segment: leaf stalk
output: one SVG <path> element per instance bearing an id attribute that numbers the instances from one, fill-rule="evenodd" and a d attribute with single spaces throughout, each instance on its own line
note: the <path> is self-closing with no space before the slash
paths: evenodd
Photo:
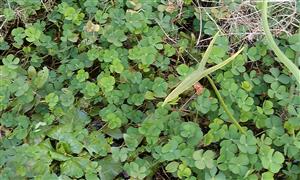
<path id="1" fill-rule="evenodd" d="M 246 134 L 246 131 L 245 131 L 234 117 L 230 111 L 229 111 L 227 106 L 224 101 L 214 82 L 209 76 L 206 76 L 212 87 L 215 92 L 216 95 L 219 100 L 219 101 L 225 112 L 228 116 L 232 123 L 238 128 L 241 133 Z"/>
<path id="2" fill-rule="evenodd" d="M 268 12 L 267 13 L 268 4 L 267 0 L 264 0 L 262 6 L 262 24 L 266 37 L 267 40 L 271 49 L 273 50 L 279 61 L 285 65 L 293 75 L 298 83 L 300 84 L 300 71 L 298 67 L 280 50 L 273 38 L 268 24 L 268 20 L 267 16 Z"/>

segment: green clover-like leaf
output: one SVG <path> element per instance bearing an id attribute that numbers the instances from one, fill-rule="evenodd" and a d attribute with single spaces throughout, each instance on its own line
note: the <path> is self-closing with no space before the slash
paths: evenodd
<path id="1" fill-rule="evenodd" d="M 208 150 L 204 152 L 202 151 L 204 150 L 198 150 L 193 153 L 193 158 L 195 161 L 195 166 L 199 169 L 209 168 L 210 169 L 214 167 L 215 165 L 214 166 L 214 161 L 215 153 L 213 151 L 209 150 Z"/>

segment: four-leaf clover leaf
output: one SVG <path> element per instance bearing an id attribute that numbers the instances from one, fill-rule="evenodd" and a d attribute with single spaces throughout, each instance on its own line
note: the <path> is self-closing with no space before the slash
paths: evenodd
<path id="1" fill-rule="evenodd" d="M 261 160 L 262 164 L 263 167 L 274 173 L 277 173 L 281 168 L 285 158 L 284 157 L 281 152 L 275 151 L 274 153 L 274 149 L 269 149 L 269 151 L 265 153 L 261 153 L 259 156 Z"/>
<path id="2" fill-rule="evenodd" d="M 202 149 L 201 150 L 195 151 L 193 154 L 193 159 L 195 160 L 195 164 L 194 165 L 199 169 L 204 169 L 205 167 L 210 169 L 214 167 L 215 165 L 214 166 L 214 161 L 215 153 L 213 151 L 209 150 L 205 151 L 204 153 Z"/>
<path id="3" fill-rule="evenodd" d="M 256 144 L 257 142 L 256 138 L 252 135 L 250 134 L 246 134 L 248 135 L 242 135 L 240 138 L 239 142 L 237 144 L 238 147 L 242 153 L 244 153 L 255 154 L 257 150 Z"/>

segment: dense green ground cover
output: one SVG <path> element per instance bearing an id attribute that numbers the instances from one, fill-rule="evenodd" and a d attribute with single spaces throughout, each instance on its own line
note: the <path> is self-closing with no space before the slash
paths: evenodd
<path id="1" fill-rule="evenodd" d="M 228 29 L 219 25 L 232 22 L 223 20 L 233 16 L 232 12 L 239 7 L 241 2 L 223 1 L 226 3 L 212 2 L 183 1 L 149 0 L 65 0 L 61 1 L 49 0 L 1 0 L 0 5 L 0 180 L 37 179 L 43 180 L 70 179 L 104 180 L 121 179 L 186 179 L 190 180 L 203 179 L 208 180 L 241 179 L 256 180 L 254 179 L 300 179 L 300 102 L 299 87 L 289 70 L 278 62 L 263 35 L 251 34 L 251 24 L 240 24 Z M 219 30 L 223 31 L 214 44 L 207 62 L 206 68 L 219 64 L 243 47 L 243 51 L 230 63 L 210 74 L 211 79 L 204 78 L 177 98 L 162 106 L 163 102 L 169 93 L 186 77 L 196 69 L 212 37 Z M 283 53 L 297 65 L 300 65 L 300 33 L 295 31 L 279 33 L 276 41 Z M 228 114 L 215 94 L 219 92 L 229 110 Z M 230 113 L 237 120 L 242 130 L 230 120 Z M 297 20 L 299 13 L 299 7 L 294 14 Z M 276 15 L 278 9 L 270 7 Z M 299 21 L 294 21 L 295 28 Z M 213 89 L 212 82 L 218 90 Z M 247 38 L 242 34 L 248 34 Z"/>

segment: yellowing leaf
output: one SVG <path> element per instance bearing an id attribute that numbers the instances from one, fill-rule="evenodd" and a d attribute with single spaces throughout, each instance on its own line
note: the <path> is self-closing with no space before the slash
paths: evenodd
<path id="1" fill-rule="evenodd" d="M 98 32 L 100 30 L 100 26 L 98 24 L 94 24 L 92 21 L 88 21 L 85 27 L 85 30 L 88 32 Z"/>

